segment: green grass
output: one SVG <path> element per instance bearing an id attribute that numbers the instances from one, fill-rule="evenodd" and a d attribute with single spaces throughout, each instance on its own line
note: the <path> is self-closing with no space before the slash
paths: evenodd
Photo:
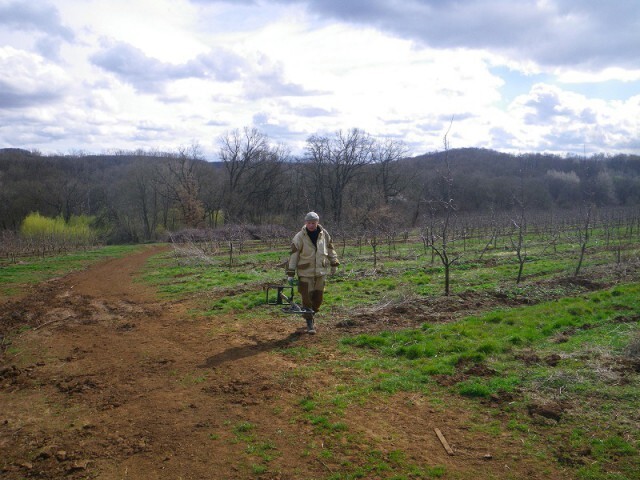
<path id="1" fill-rule="evenodd" d="M 636 284 L 619 286 L 607 292 L 543 303 L 534 306 L 501 311 L 497 310 L 482 316 L 468 318 L 459 322 L 439 324 L 424 324 L 421 329 L 361 335 L 345 338 L 343 344 L 379 350 L 382 354 L 412 360 L 420 358 L 449 358 L 453 364 L 466 360 L 483 361 L 487 356 L 508 353 L 517 347 L 538 345 L 553 335 L 567 330 L 605 322 L 616 322 L 624 312 L 631 314 L 640 310 L 640 288 Z"/>
<path id="2" fill-rule="evenodd" d="M 152 259 L 146 273 L 146 280 L 156 286 L 162 294 L 174 298 L 188 296 L 202 298 L 202 309 L 210 315 L 250 310 L 258 314 L 264 303 L 263 285 L 283 283 L 285 274 L 281 262 L 288 257 L 287 245 L 271 251 L 236 255 L 232 267 L 223 252 L 218 256 L 211 257 L 207 265 L 187 265 L 188 261 L 170 254 Z M 380 248 L 378 267 L 374 271 L 371 246 L 353 247 L 339 248 L 342 263 L 338 275 L 330 279 L 324 308 L 340 312 L 375 304 L 382 299 L 391 300 L 409 295 L 438 296 L 442 294 L 444 285 L 444 269 L 438 260 L 431 262 L 431 255 L 425 252 L 420 244 L 410 243 L 397 243 L 390 257 L 386 248 Z M 567 243 L 559 243 L 557 253 L 552 252 L 541 236 L 529 235 L 527 239 L 528 256 L 521 285 L 515 285 L 518 266 L 514 253 L 504 248 L 504 241 L 497 249 L 486 251 L 482 261 L 478 261 L 479 252 L 484 246 L 484 239 L 468 239 L 466 252 L 462 250 L 460 241 L 452 244 L 462 255 L 451 271 L 451 289 L 453 294 L 472 291 L 479 292 L 502 292 L 509 296 L 521 295 L 534 296 L 534 300 L 574 293 L 577 287 L 569 285 L 554 287 L 556 291 L 549 291 L 528 282 L 564 278 L 574 272 L 578 256 L 577 246 Z M 599 246 L 602 242 L 598 237 L 599 232 L 595 230 L 582 268 L 588 277 L 589 269 L 614 262 L 613 252 Z M 640 244 L 627 243 L 623 254 L 630 258 L 640 256 Z"/>
<path id="3" fill-rule="evenodd" d="M 492 378 L 487 380 L 475 377 L 469 380 L 463 381 L 458 383 L 458 391 L 461 395 L 469 397 L 488 397 L 494 394 L 502 392 L 513 392 L 521 383 L 519 376 L 510 376 L 506 378 Z"/>
<path id="4" fill-rule="evenodd" d="M 342 343 L 363 353 L 363 358 L 352 362 L 350 367 L 360 372 L 359 389 L 389 394 L 399 391 L 419 392 L 426 396 L 458 396 L 471 402 L 470 409 L 483 410 L 481 400 L 500 395 L 512 395 L 513 400 L 502 408 L 508 419 L 504 427 L 499 424 L 494 425 L 495 435 L 504 429 L 522 440 L 533 452 L 543 449 L 575 467 L 576 478 L 601 479 L 631 479 L 640 468 L 640 433 L 633 426 L 637 420 L 637 400 L 640 396 L 638 376 L 632 368 L 621 374 L 622 362 L 630 352 L 636 352 L 640 328 L 637 315 L 640 310 L 640 283 L 619 285 L 603 291 L 507 310 L 500 310 L 450 323 L 424 325 L 419 329 L 360 335 L 342 338 Z M 563 414 L 560 422 L 542 423 L 526 413 L 532 398 L 539 402 L 556 401 L 567 402 L 571 408 Z M 432 382 L 433 375 L 458 375 L 449 387 L 440 388 Z M 563 455 L 565 435 L 566 428 L 574 428 L 570 457 Z M 532 365 L 526 364 L 522 359 L 533 351 L 540 359 Z M 552 367 L 543 360 L 551 355 L 558 355 L 561 360 Z"/>
<path id="5" fill-rule="evenodd" d="M 250 432 L 255 429 L 255 425 L 250 422 L 245 421 L 237 424 L 234 428 L 234 433 L 238 435 L 243 434 Z"/>
<path id="6" fill-rule="evenodd" d="M 273 258 L 282 254 L 264 253 L 239 256 L 238 263 L 230 268 L 224 258 L 218 257 L 213 259 L 211 265 L 183 265 L 177 264 L 173 254 L 169 253 L 150 259 L 144 272 L 144 280 L 157 288 L 160 294 L 169 298 L 179 298 L 190 297 L 200 299 L 200 309 L 203 314 L 211 316 L 223 313 L 244 311 L 261 307 L 265 314 L 268 310 L 264 309 L 266 294 L 262 287 L 270 284 L 281 285 L 284 278 L 284 270 L 277 271 L 263 262 L 274 262 Z"/>
<path id="7" fill-rule="evenodd" d="M 240 464 L 248 462 L 251 472 L 258 476 L 269 472 L 269 464 L 281 455 L 273 441 L 269 439 L 263 440 L 264 435 L 259 430 L 259 426 L 249 421 L 242 421 L 237 423 L 233 426 L 232 431 L 234 438 L 233 442 L 244 445 L 243 449 L 246 458 L 240 459 Z"/>

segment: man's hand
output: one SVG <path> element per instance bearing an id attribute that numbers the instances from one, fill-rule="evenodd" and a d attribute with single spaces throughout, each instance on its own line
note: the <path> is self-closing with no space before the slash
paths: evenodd
<path id="1" fill-rule="evenodd" d="M 289 285 L 293 286 L 294 284 L 294 277 L 289 276 L 288 278 L 287 276 L 287 281 Z"/>

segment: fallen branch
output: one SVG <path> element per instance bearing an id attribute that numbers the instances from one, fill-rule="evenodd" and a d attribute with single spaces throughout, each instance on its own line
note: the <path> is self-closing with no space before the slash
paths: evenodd
<path id="1" fill-rule="evenodd" d="M 318 458 L 315 459 L 321 464 L 332 474 L 334 473 L 333 470 L 320 459 Z"/>
<path id="2" fill-rule="evenodd" d="M 56 322 L 62 320 L 61 318 L 58 318 L 51 320 L 42 324 L 38 325 L 34 327 L 33 328 L 34 331 L 39 329 L 43 327 Z"/>

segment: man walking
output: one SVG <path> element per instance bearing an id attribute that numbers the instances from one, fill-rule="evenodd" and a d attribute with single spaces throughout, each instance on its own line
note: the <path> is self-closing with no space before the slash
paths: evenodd
<path id="1" fill-rule="evenodd" d="M 318 312 L 322 303 L 326 276 L 329 272 L 333 275 L 340 264 L 329 233 L 319 224 L 319 215 L 312 211 L 305 216 L 305 224 L 302 228 L 293 238 L 291 246 L 291 253 L 287 267 L 288 280 L 292 283 L 297 270 L 299 281 L 298 290 L 301 294 L 303 307 L 312 309 L 314 313 L 308 313 L 303 314 L 307 324 L 307 333 L 315 334 L 314 314 Z"/>

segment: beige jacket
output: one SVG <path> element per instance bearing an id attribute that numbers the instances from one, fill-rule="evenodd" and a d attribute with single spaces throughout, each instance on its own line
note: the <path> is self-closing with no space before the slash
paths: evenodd
<path id="1" fill-rule="evenodd" d="M 336 267 L 340 264 L 329 233 L 320 225 L 318 225 L 319 233 L 315 247 L 308 234 L 305 226 L 294 236 L 291 246 L 291 253 L 287 267 L 287 275 L 293 277 L 297 269 L 298 277 L 310 277 L 325 276 L 329 272 L 331 267 Z"/>

